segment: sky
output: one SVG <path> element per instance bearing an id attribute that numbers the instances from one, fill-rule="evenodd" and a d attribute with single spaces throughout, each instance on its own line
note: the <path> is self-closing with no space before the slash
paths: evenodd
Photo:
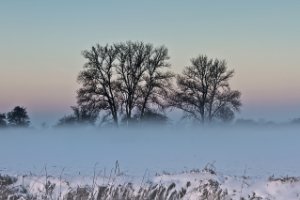
<path id="1" fill-rule="evenodd" d="M 231 82 L 232 88 L 242 91 L 243 106 L 237 118 L 251 118 L 278 121 L 286 121 L 300 116 L 300 94 L 299 90 L 300 82 L 300 66 L 298 61 L 300 50 L 300 1 L 295 0 L 283 1 L 271 0 L 235 1 L 231 0 L 225 1 L 168 0 L 162 1 L 157 0 L 149 1 L 140 0 L 122 1 L 57 1 L 41 1 L 35 0 L 19 1 L 0 1 L 0 112 L 7 112 L 17 105 L 25 106 L 34 124 L 45 122 L 51 124 L 55 123 L 60 117 L 71 112 L 70 106 L 76 105 L 76 90 L 81 86 L 77 83 L 76 78 L 85 61 L 80 52 L 97 43 L 103 44 L 130 40 L 149 42 L 156 46 L 163 45 L 168 46 L 172 68 L 176 73 L 180 73 L 189 63 L 190 59 L 201 54 L 214 58 L 226 59 L 229 68 L 235 70 L 235 75 Z"/>

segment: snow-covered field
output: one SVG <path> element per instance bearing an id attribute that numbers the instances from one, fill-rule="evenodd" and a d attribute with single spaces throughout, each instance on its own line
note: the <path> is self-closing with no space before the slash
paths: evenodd
<path id="1" fill-rule="evenodd" d="M 291 200 L 295 200 L 300 198 L 300 178 L 294 177 L 280 177 L 282 178 L 269 177 L 269 179 L 261 179 L 245 176 L 230 176 L 224 175 L 207 167 L 202 170 L 194 170 L 177 174 L 158 174 L 150 178 L 143 177 L 135 178 L 119 172 L 117 168 L 113 170 L 106 176 L 96 173 L 92 176 L 76 176 L 67 179 L 63 177 L 63 173 L 57 177 L 46 174 L 41 176 L 30 174 L 12 177 L 4 176 L 0 177 L 0 199 L 17 199 L 21 200 L 38 199 L 97 200 L 105 199 L 108 200 L 129 200 L 133 199 L 140 200 L 149 200 L 153 199 L 160 200 L 173 200 L 177 199 L 196 200 L 200 200 L 204 199 L 211 200 L 239 200 L 243 199 L 252 200 L 266 199 Z"/>
<path id="2" fill-rule="evenodd" d="M 213 195 L 208 198 L 215 199 L 219 198 L 224 199 L 239 199 L 243 197 L 247 199 L 300 199 L 300 182 L 297 178 L 300 174 L 299 144 L 300 140 L 299 127 L 290 128 L 282 126 L 270 127 L 243 128 L 239 127 L 195 128 L 181 128 L 177 127 L 154 129 L 96 129 L 92 128 L 33 130 L 0 130 L 0 174 L 6 174 L 18 178 L 10 187 L 23 186 L 28 191 L 35 195 L 49 193 L 51 184 L 55 185 L 51 194 L 54 197 L 70 195 L 78 194 L 78 189 L 87 190 L 86 194 L 97 196 L 102 187 L 107 189 L 106 195 L 112 197 L 113 191 L 127 191 L 127 196 L 136 199 L 142 192 L 146 199 L 154 192 L 164 195 L 165 199 L 179 198 L 188 199 L 205 199 L 205 195 Z"/>

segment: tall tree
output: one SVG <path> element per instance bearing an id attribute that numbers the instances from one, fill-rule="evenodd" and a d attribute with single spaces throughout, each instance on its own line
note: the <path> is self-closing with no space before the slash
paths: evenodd
<path id="1" fill-rule="evenodd" d="M 81 84 L 82 82 L 83 87 L 79 89 L 77 98 L 79 105 L 87 108 L 95 112 L 103 110 L 108 112 L 107 114 L 112 116 L 112 118 L 115 124 L 118 124 L 119 94 L 119 89 L 120 87 L 114 76 L 114 68 L 117 55 L 117 49 L 112 45 L 101 46 L 98 44 L 89 51 L 87 50 L 82 53 L 84 57 L 88 60 L 84 66 L 84 70 L 79 73 L 78 80 Z"/>
<path id="2" fill-rule="evenodd" d="M 134 108 L 139 114 L 139 119 L 142 119 L 146 112 L 146 111 L 150 112 L 151 107 L 156 106 L 162 111 L 167 105 L 162 97 L 167 95 L 168 89 L 171 85 L 170 80 L 174 77 L 173 73 L 164 70 L 170 66 L 168 62 L 169 58 L 167 47 L 162 46 L 154 48 L 152 44 L 146 44 L 142 42 L 129 42 L 118 44 L 119 52 L 119 65 L 117 65 L 117 72 L 119 76 L 119 80 L 121 85 L 121 91 L 123 99 L 122 106 L 125 111 L 125 119 L 130 121 L 132 118 Z"/>
<path id="3" fill-rule="evenodd" d="M 185 112 L 186 116 L 191 117 L 203 123 L 213 121 L 215 118 L 223 121 L 230 121 L 234 117 L 234 112 L 239 110 L 241 103 L 240 99 L 241 93 L 236 90 L 231 90 L 229 83 L 230 78 L 234 75 L 234 70 L 228 70 L 225 60 L 210 59 L 206 56 L 201 55 L 196 58 L 191 59 L 191 65 L 185 68 L 182 75 L 177 75 L 177 88 L 174 92 L 171 99 L 171 104 Z"/>
<path id="4" fill-rule="evenodd" d="M 27 127 L 31 124 L 30 123 L 29 117 L 27 113 L 26 108 L 18 106 L 16 106 L 12 111 L 7 114 L 8 124 L 13 127 Z"/>
<path id="5" fill-rule="evenodd" d="M 123 99 L 122 106 L 125 110 L 125 120 L 129 122 L 132 118 L 132 114 L 133 110 L 137 105 L 139 91 L 141 90 L 141 83 L 143 79 L 143 76 L 147 68 L 146 68 L 149 62 L 151 54 L 153 47 L 151 44 L 145 44 L 142 42 L 129 42 L 117 44 L 119 51 L 118 57 L 119 63 L 117 66 L 117 73 L 120 77 L 118 79 L 121 85 L 121 91 Z"/>
<path id="6" fill-rule="evenodd" d="M 172 72 L 164 70 L 170 66 L 167 60 L 169 59 L 168 52 L 167 48 L 163 46 L 157 48 L 152 52 L 147 64 L 145 73 L 143 76 L 143 81 L 144 83 L 141 88 L 140 93 L 140 98 L 138 107 L 140 111 L 140 119 L 144 118 L 146 112 L 153 113 L 151 110 L 152 107 L 156 105 L 159 110 L 164 110 L 168 105 L 165 100 L 165 97 L 168 96 L 172 87 L 171 81 L 174 76 Z"/>

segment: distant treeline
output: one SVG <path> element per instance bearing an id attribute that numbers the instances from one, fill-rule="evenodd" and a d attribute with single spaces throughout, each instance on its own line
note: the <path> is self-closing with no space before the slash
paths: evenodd
<path id="1" fill-rule="evenodd" d="M 26 108 L 18 106 L 16 106 L 12 111 L 7 113 L 8 114 L 3 113 L 1 114 L 0 112 L 0 128 L 25 128 L 29 127 L 30 123 L 29 117 L 27 114 Z M 287 126 L 294 125 L 300 125 L 300 118 L 295 118 L 287 122 L 277 123 L 270 121 L 261 120 L 245 119 L 240 118 L 240 119 L 235 120 L 235 122 L 231 124 L 237 127 L 273 127 L 282 126 L 289 125 Z M 81 125 L 95 125 L 95 123 L 84 123 L 84 121 L 80 121 L 78 117 L 80 116 L 76 115 L 77 112 L 78 114 L 77 108 L 72 106 L 74 114 L 69 116 L 70 121 L 68 121 L 62 124 L 58 123 L 53 127 L 60 127 L 67 126 L 69 127 Z M 165 125 L 167 121 L 167 117 L 164 116 L 160 121 L 156 117 L 156 121 L 155 125 Z M 45 122 L 41 124 L 42 128 L 48 128 L 47 124 Z M 65 117 L 62 119 L 66 119 L 69 117 Z M 213 124 L 216 125 L 221 125 L 219 124 Z M 124 125 L 122 126 L 126 125 L 128 124 L 122 124 Z"/>

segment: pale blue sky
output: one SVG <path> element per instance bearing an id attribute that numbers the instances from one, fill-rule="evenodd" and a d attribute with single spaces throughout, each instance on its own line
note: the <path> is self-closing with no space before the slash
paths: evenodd
<path id="1" fill-rule="evenodd" d="M 75 92 L 79 86 L 76 82 L 76 77 L 84 62 L 80 52 L 90 47 L 96 43 L 102 44 L 130 40 L 140 40 L 158 45 L 166 45 L 169 49 L 173 69 L 178 73 L 189 63 L 189 59 L 200 54 L 226 59 L 230 68 L 235 68 L 236 74 L 232 82 L 233 87 L 242 91 L 243 108 L 238 117 L 262 118 L 276 120 L 288 120 L 294 117 L 300 117 L 300 92 L 298 92 L 300 84 L 300 67 L 297 59 L 300 51 L 300 1 L 278 1 L 274 0 L 236 1 L 143 1 L 139 0 L 119 1 L 28 1 L 0 1 L 0 112 L 6 112 L 16 104 L 26 106 L 34 121 L 38 122 L 45 121 L 53 123 L 62 115 L 69 112 L 69 106 L 75 105 Z"/>

